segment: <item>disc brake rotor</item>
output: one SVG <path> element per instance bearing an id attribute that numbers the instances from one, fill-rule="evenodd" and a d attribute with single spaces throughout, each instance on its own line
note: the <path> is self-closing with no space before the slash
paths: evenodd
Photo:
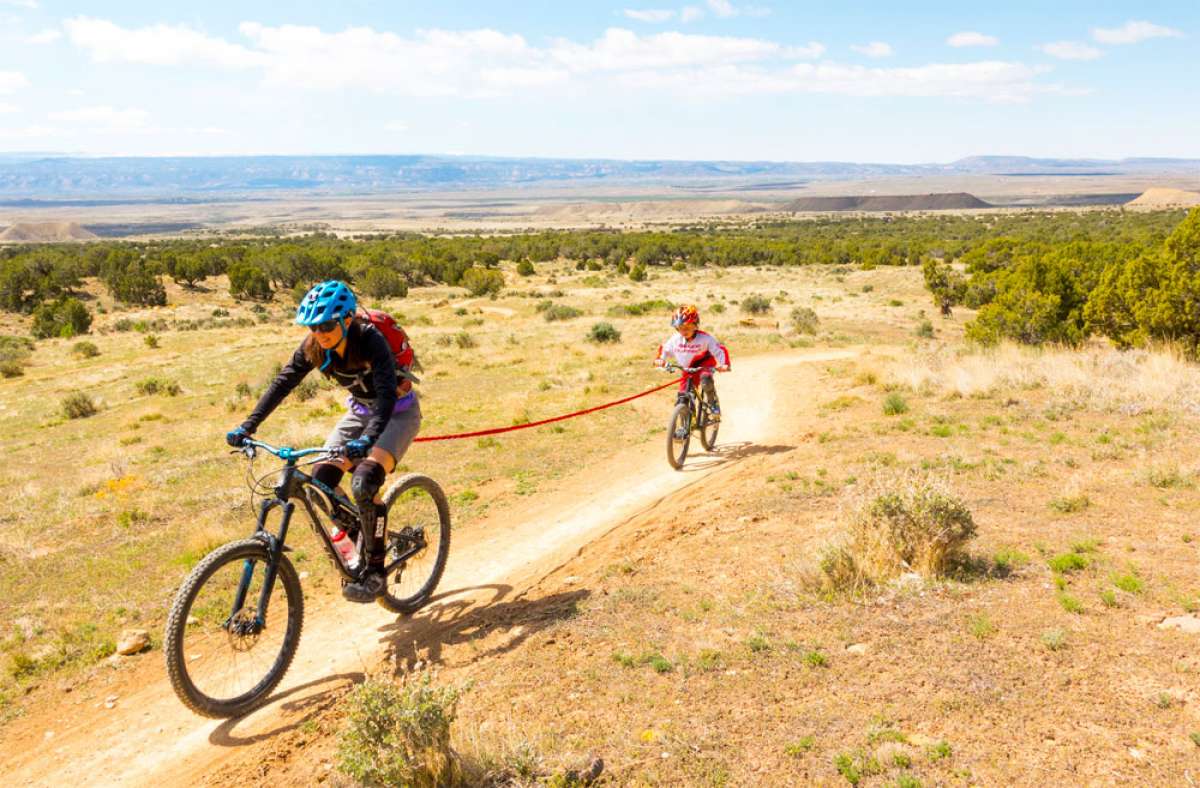
<path id="1" fill-rule="evenodd" d="M 235 651 L 245 652 L 250 650 L 256 645 L 262 629 L 258 624 L 256 610 L 247 607 L 240 610 L 231 617 L 225 626 L 228 634 L 230 645 Z"/>

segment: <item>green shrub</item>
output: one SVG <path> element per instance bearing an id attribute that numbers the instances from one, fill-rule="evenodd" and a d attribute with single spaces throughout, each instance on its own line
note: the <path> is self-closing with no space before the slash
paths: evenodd
<path id="1" fill-rule="evenodd" d="M 749 295 L 741 301 L 740 307 L 742 311 L 748 314 L 757 315 L 766 314 L 772 310 L 770 298 L 760 295 Z"/>
<path id="2" fill-rule="evenodd" d="M 629 272 L 629 277 L 632 281 L 639 282 L 646 280 L 647 276 L 647 272 L 645 266 L 640 263 L 636 263 Z"/>
<path id="3" fill-rule="evenodd" d="M 374 267 L 367 270 L 359 285 L 363 293 L 374 298 L 402 298 L 408 295 L 408 286 L 401 274 L 386 268 Z"/>
<path id="4" fill-rule="evenodd" d="M 89 341 L 82 341 L 74 344 L 71 349 L 72 353 L 83 358 L 94 358 L 100 354 L 99 348 L 93 343 Z"/>
<path id="5" fill-rule="evenodd" d="M 249 263 L 238 263 L 229 267 L 228 272 L 230 294 L 236 299 L 263 300 L 269 300 L 273 293 L 269 277 L 258 267 Z M 305 293 L 308 288 L 304 287 Z"/>
<path id="6" fill-rule="evenodd" d="M 31 332 L 36 338 L 42 339 L 52 337 L 71 337 L 89 332 L 92 321 L 92 316 L 83 303 L 74 298 L 66 298 L 52 303 L 48 302 L 41 305 L 34 311 Z"/>
<path id="7" fill-rule="evenodd" d="M 144 343 L 148 348 L 155 349 L 159 347 L 159 337 L 155 334 L 151 333 L 146 335 L 144 338 Z"/>
<path id="8" fill-rule="evenodd" d="M 621 332 L 610 323 L 604 322 L 600 322 L 593 325 L 590 330 L 588 335 L 588 339 L 593 342 L 600 343 L 615 343 L 620 341 L 621 337 Z"/>
<path id="9" fill-rule="evenodd" d="M 318 381 L 313 378 L 307 378 L 300 383 L 293 392 L 298 401 L 303 402 L 309 401 L 317 396 L 320 389 Z"/>
<path id="10" fill-rule="evenodd" d="M 457 346 L 462 349 L 467 349 L 476 347 L 478 343 L 472 335 L 464 330 L 454 335 L 454 341 Z"/>
<path id="11" fill-rule="evenodd" d="M 24 366 L 21 362 L 9 360 L 10 361 L 0 361 L 0 377 L 8 379 L 19 377 L 24 375 Z"/>
<path id="12" fill-rule="evenodd" d="M 340 735 L 338 750 L 340 770 L 365 785 L 398 785 L 428 788 L 459 784 L 463 778 L 458 757 L 451 747 L 450 736 L 460 692 L 451 688 L 432 688 L 426 678 L 403 687 L 380 679 L 368 679 L 352 691 L 345 700 L 347 725 Z"/>
<path id="13" fill-rule="evenodd" d="M 477 296 L 500 292 L 504 285 L 504 277 L 501 271 L 490 269 L 473 267 L 466 270 L 460 277 L 459 284 L 467 289 L 472 295 Z"/>
<path id="14" fill-rule="evenodd" d="M 554 304 L 543 311 L 543 317 L 545 321 L 550 322 L 571 319 L 581 316 L 583 312 L 576 308 L 565 305 Z"/>
<path id="15" fill-rule="evenodd" d="M 804 307 L 795 307 L 790 314 L 791 321 L 793 328 L 797 333 L 804 334 L 817 334 L 819 323 L 819 319 L 815 311 L 810 308 Z"/>
<path id="16" fill-rule="evenodd" d="M 516 271 L 520 276 L 526 277 L 534 275 L 536 273 L 534 265 L 528 260 L 522 260 L 517 264 Z"/>
<path id="17" fill-rule="evenodd" d="M 95 415 L 98 411 L 98 407 L 89 395 L 83 392 L 76 392 L 65 397 L 61 402 L 61 409 L 64 416 L 68 419 L 75 419 L 86 418 Z"/>
<path id="18" fill-rule="evenodd" d="M 909 409 L 909 406 L 903 396 L 896 392 L 892 392 L 885 397 L 882 408 L 884 414 L 889 416 L 905 414 Z"/>
<path id="19" fill-rule="evenodd" d="M 933 338 L 935 334 L 932 322 L 927 319 L 926 320 L 922 320 L 914 331 L 915 335 L 920 338 Z"/>
<path id="20" fill-rule="evenodd" d="M 138 382 L 135 387 L 138 393 L 142 395 L 153 395 L 162 394 L 168 396 L 176 396 L 181 393 L 181 388 L 178 383 L 167 379 L 156 377 L 151 377 Z"/>

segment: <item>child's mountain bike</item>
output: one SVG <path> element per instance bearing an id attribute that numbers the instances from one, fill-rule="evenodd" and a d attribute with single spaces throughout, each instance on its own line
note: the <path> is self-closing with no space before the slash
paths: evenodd
<path id="1" fill-rule="evenodd" d="M 702 446 L 707 451 L 712 449 L 715 444 L 720 424 L 720 416 L 713 413 L 709 396 L 699 384 L 704 367 L 682 367 L 672 364 L 668 364 L 663 368 L 667 371 L 680 371 L 684 373 L 684 388 L 677 394 L 676 403 L 668 422 L 667 445 L 667 460 L 674 469 L 681 470 L 686 459 L 693 430 L 698 432 Z"/>
<path id="2" fill-rule="evenodd" d="M 354 561 L 349 565 L 334 545 L 331 533 L 336 526 L 357 540 L 358 556 L 363 548 L 357 509 L 344 495 L 315 480 L 300 468 L 341 455 L 324 448 L 292 449 L 250 440 L 240 450 L 252 463 L 259 448 L 285 461 L 272 488 L 259 479 L 251 481 L 254 492 L 267 493 L 259 508 L 255 530 L 251 537 L 217 547 L 195 566 L 176 593 L 166 625 L 164 650 L 170 682 L 181 701 L 199 715 L 216 718 L 239 717 L 262 703 L 286 673 L 297 650 L 304 617 L 301 582 L 284 546 L 292 516 L 299 504 L 344 583 L 360 580 L 366 562 Z M 410 474 L 398 478 L 382 497 L 387 508 L 386 555 L 386 587 L 378 602 L 391 612 L 411 614 L 428 602 L 444 571 L 448 555 L 451 525 L 448 501 L 440 486 L 426 475 Z M 275 509 L 281 510 L 276 533 L 268 529 L 267 519 Z"/>

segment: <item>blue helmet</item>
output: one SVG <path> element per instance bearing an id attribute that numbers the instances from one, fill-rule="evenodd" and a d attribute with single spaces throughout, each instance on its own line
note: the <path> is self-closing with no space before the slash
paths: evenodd
<path id="1" fill-rule="evenodd" d="M 338 320 L 356 312 L 356 299 L 353 293 L 345 283 L 335 280 L 329 280 L 316 285 L 304 296 L 297 309 L 295 321 L 299 325 L 310 326 L 333 320 Z"/>

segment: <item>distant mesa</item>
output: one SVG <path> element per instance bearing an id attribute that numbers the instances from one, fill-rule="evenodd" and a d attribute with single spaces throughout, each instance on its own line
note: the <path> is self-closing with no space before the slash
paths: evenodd
<path id="1" fill-rule="evenodd" d="M 0 232 L 0 242 L 45 243 L 92 240 L 100 237 L 76 223 L 72 222 L 49 222 L 45 223 L 21 223 L 15 224 Z"/>
<path id="2" fill-rule="evenodd" d="M 796 212 L 847 211 L 920 211 L 975 209 L 995 207 L 971 194 L 960 192 L 956 193 L 935 193 L 920 195 L 880 195 L 829 197 L 808 197 L 796 199 L 785 206 L 784 210 Z"/>
<path id="3" fill-rule="evenodd" d="M 1200 192 L 1188 191 L 1176 188 L 1156 187 L 1147 190 L 1127 204 L 1131 206 L 1160 207 L 1192 207 L 1200 205 Z"/>

